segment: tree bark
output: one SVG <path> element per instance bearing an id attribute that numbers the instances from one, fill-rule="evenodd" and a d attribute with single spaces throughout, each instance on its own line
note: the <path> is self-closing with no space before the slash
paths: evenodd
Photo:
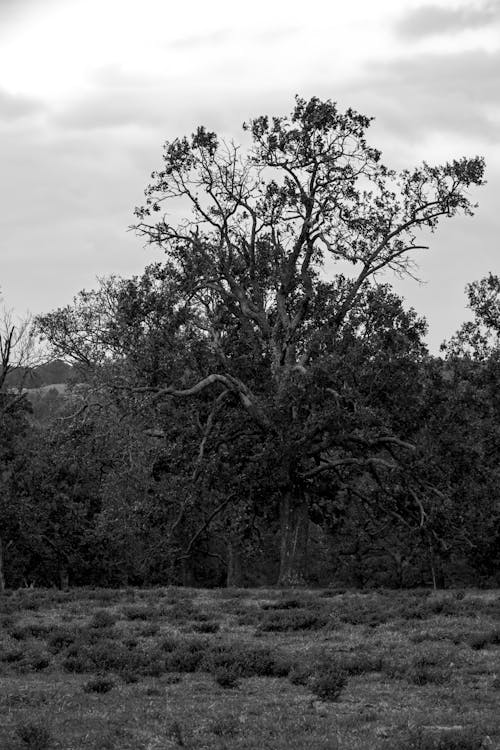
<path id="1" fill-rule="evenodd" d="M 305 584 L 307 573 L 307 557 L 309 533 L 309 517 L 307 501 L 303 494 L 293 493 L 290 488 L 283 492 L 280 503 L 280 567 L 278 579 L 278 585 L 284 586 Z"/>
<path id="2" fill-rule="evenodd" d="M 58 572 L 59 576 L 59 588 L 63 591 L 69 589 L 69 573 L 68 568 L 64 565 L 60 563 Z"/>
<path id="3" fill-rule="evenodd" d="M 184 557 L 181 564 L 182 578 L 182 585 L 185 587 L 193 587 L 195 583 L 195 579 L 192 561 L 190 557 Z"/>
<path id="4" fill-rule="evenodd" d="M 226 587 L 238 587 L 242 586 L 241 552 L 238 542 L 233 539 L 229 539 L 227 546 L 227 566 Z"/>
<path id="5" fill-rule="evenodd" d="M 1 536 L 0 538 L 0 595 L 4 593 L 5 591 L 5 583 L 3 563 L 3 546 Z"/>

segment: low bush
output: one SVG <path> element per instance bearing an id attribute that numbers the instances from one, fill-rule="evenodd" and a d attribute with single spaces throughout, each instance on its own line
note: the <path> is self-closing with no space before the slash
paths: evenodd
<path id="1" fill-rule="evenodd" d="M 440 685 L 448 684 L 451 678 L 451 670 L 435 666 L 417 665 L 412 665 L 406 672 L 406 677 L 408 681 L 416 685 L 421 686 L 429 684 Z"/>
<path id="2" fill-rule="evenodd" d="M 140 604 L 133 604 L 122 607 L 121 611 L 124 617 L 129 621 L 140 620 L 152 620 L 157 617 L 158 613 L 156 606 Z"/>
<path id="3" fill-rule="evenodd" d="M 23 625 L 19 624 L 13 625 L 8 631 L 9 635 L 14 639 L 19 641 L 34 638 L 44 637 L 50 630 L 50 626 L 47 626 L 40 623 L 29 623 Z"/>
<path id="4" fill-rule="evenodd" d="M 239 722 L 237 718 L 231 715 L 217 718 L 210 723 L 208 728 L 211 733 L 219 737 L 232 737 L 239 733 Z"/>
<path id="5" fill-rule="evenodd" d="M 89 693 L 98 693 L 100 694 L 109 692 L 115 685 L 113 680 L 105 676 L 97 676 L 84 684 L 83 688 L 84 692 Z"/>
<path id="6" fill-rule="evenodd" d="M 220 628 L 220 624 L 218 622 L 210 621 L 204 622 L 197 622 L 192 625 L 192 630 L 195 632 L 205 634 L 212 634 L 218 632 Z"/>
<path id="7" fill-rule="evenodd" d="M 97 610 L 93 616 L 90 622 L 90 627 L 98 629 L 103 628 L 111 628 L 116 622 L 118 618 L 116 614 L 112 613 L 108 610 Z"/>
<path id="8" fill-rule="evenodd" d="M 496 628 L 488 631 L 472 634 L 467 640 L 468 645 L 473 649 L 480 650 L 491 645 L 496 645 L 500 644 L 500 629 Z"/>
<path id="9" fill-rule="evenodd" d="M 347 677 L 346 673 L 335 665 L 329 664 L 323 667 L 311 676 L 308 682 L 310 688 L 315 696 L 324 701 L 336 701 L 340 696 L 347 683 Z"/>
<path id="10" fill-rule="evenodd" d="M 275 610 L 267 611 L 261 620 L 257 630 L 259 632 L 284 632 L 304 630 L 316 630 L 325 626 L 329 619 L 324 615 L 309 611 L 298 609 L 293 609 L 289 611 Z"/>
<path id="11" fill-rule="evenodd" d="M 18 666 L 17 671 L 24 673 L 36 671 L 41 671 L 49 667 L 51 660 L 50 654 L 46 650 L 43 645 L 36 641 L 35 641 L 28 644 L 24 649 L 22 658 L 18 662 Z"/>
<path id="12" fill-rule="evenodd" d="M 234 688 L 238 687 L 240 675 L 236 667 L 234 666 L 221 665 L 214 668 L 213 675 L 215 680 L 218 685 L 224 688 Z"/>
<path id="13" fill-rule="evenodd" d="M 220 668 L 234 669 L 238 676 L 245 678 L 256 676 L 268 676 L 283 677 L 287 675 L 290 669 L 290 662 L 281 653 L 265 648 L 258 648 L 244 644 L 219 644 L 206 651 L 200 669 L 214 673 Z"/>
<path id="14" fill-rule="evenodd" d="M 199 639 L 178 639 L 175 643 L 167 639 L 162 646 L 166 652 L 165 663 L 165 667 L 166 671 L 186 673 L 197 672 L 203 659 L 207 646 L 206 642 Z"/>
<path id="15" fill-rule="evenodd" d="M 15 731 L 23 750 L 50 750 L 53 746 L 53 739 L 51 731 L 47 727 L 45 722 L 39 721 L 30 721 L 18 725 Z"/>
<path id="16" fill-rule="evenodd" d="M 482 733 L 476 729 L 472 728 L 460 728 L 440 729 L 434 730 L 426 728 L 416 728 L 409 731 L 405 737 L 401 739 L 399 743 L 391 747 L 391 750 L 479 750 L 484 747 Z"/>
<path id="17" fill-rule="evenodd" d="M 57 654 L 62 651 L 81 637 L 81 629 L 68 627 L 69 628 L 59 627 L 52 630 L 49 635 L 47 641 L 47 646 L 50 653 Z"/>

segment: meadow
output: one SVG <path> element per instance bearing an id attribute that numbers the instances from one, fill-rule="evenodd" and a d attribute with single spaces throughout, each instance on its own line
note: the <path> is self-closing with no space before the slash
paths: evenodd
<path id="1" fill-rule="evenodd" d="M 188 589 L 170 588 L 147 589 L 22 590 L 10 592 L 0 599 L 0 750 L 167 750 L 179 748 L 198 750 L 471 750 L 500 747 L 500 593 L 496 591 L 362 591 L 286 589 Z"/>

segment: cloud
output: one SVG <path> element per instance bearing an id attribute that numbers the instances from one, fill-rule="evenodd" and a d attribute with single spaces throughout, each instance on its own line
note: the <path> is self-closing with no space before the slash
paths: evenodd
<path id="1" fill-rule="evenodd" d="M 0 122 L 11 121 L 30 116 L 39 112 L 44 108 L 41 102 L 33 98 L 16 95 L 14 95 L 0 89 Z"/>
<path id="2" fill-rule="evenodd" d="M 374 62 L 365 68 L 361 76 L 343 88 L 354 98 L 359 108 L 377 115 L 377 120 L 383 120 L 384 127 L 400 133 L 405 140 L 415 140 L 430 132 L 453 133 L 468 136 L 473 150 L 476 142 L 498 143 L 499 138 L 498 105 L 498 92 L 500 88 L 500 52 L 491 53 L 477 51 L 452 54 L 424 54 L 408 58 L 400 58 L 385 62 Z"/>
<path id="3" fill-rule="evenodd" d="M 174 49 L 190 50 L 213 45 L 222 44 L 230 40 L 234 34 L 234 31 L 230 29 L 219 29 L 209 33 L 193 35 L 183 37 L 169 41 L 165 46 Z"/>
<path id="4" fill-rule="evenodd" d="M 43 0 L 43 9 L 41 0 L 7 0 L 0 0 L 0 21 L 2 25 L 13 23 L 20 21 L 32 14 L 42 12 L 47 13 L 53 6 L 62 5 L 62 0 Z"/>
<path id="5" fill-rule="evenodd" d="M 487 26 L 500 18 L 500 6 L 495 0 L 476 7 L 465 6 L 453 8 L 435 5 L 424 5 L 416 8 L 410 13 L 404 16 L 396 26 L 396 31 L 405 38 L 417 39 L 442 34 L 452 34 Z"/>

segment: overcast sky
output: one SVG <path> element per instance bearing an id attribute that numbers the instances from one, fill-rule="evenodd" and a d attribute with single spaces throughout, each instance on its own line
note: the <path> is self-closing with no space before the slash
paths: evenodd
<path id="1" fill-rule="evenodd" d="M 68 303 L 80 289 L 94 287 L 96 275 L 131 275 L 161 256 L 127 230 L 152 170 L 160 166 L 163 141 L 192 132 L 199 123 L 238 141 L 243 121 L 260 114 L 286 114 L 293 108 L 293 95 L 326 97 L 376 118 L 370 132 L 370 143 L 382 149 L 387 166 L 410 167 L 424 159 L 431 162 L 480 153 L 486 157 L 488 184 L 473 194 L 480 204 L 475 217 L 445 221 L 431 239 L 431 249 L 419 258 L 421 285 L 413 281 L 397 282 L 395 287 L 429 321 L 429 346 L 435 351 L 466 317 L 464 285 L 492 271 L 500 273 L 500 0 L 481 1 L 357 0 L 254 0 L 250 3 L 149 0 L 0 0 L 0 289 L 6 306 L 18 312 L 45 312 Z"/>

